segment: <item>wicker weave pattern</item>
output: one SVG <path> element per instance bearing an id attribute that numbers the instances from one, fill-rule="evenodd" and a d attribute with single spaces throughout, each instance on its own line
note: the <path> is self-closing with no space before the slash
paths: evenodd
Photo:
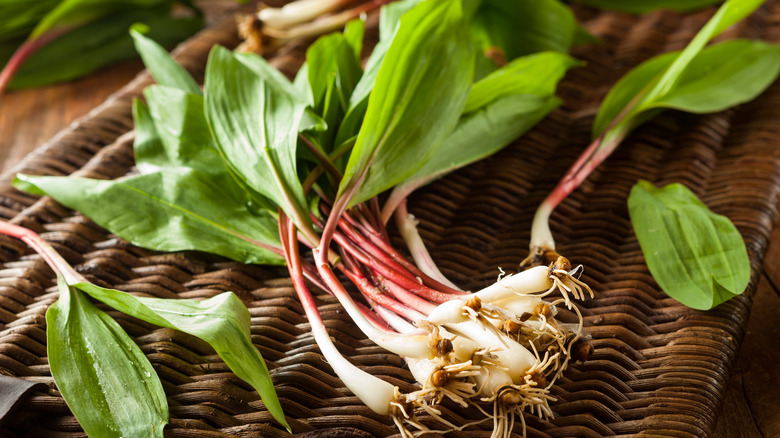
<path id="1" fill-rule="evenodd" d="M 627 217 L 626 196 L 639 177 L 657 183 L 684 182 L 714 210 L 731 218 L 746 238 L 754 272 L 751 293 L 768 241 L 780 190 L 780 86 L 774 86 L 757 100 L 733 110 L 703 117 L 667 112 L 637 131 L 551 218 L 560 253 L 585 266 L 584 278 L 598 295 L 581 307 L 597 348 L 590 361 L 572 366 L 555 390 L 554 419 L 544 421 L 527 415 L 529 436 L 597 436 L 640 434 L 682 437 L 708 436 L 713 429 L 728 373 L 736 355 L 750 308 L 750 292 L 707 313 L 686 309 L 660 291 L 647 271 Z M 421 230 L 442 270 L 457 283 L 475 289 L 495 280 L 499 266 L 511 272 L 525 255 L 532 212 L 585 145 L 598 103 L 613 83 L 633 65 L 657 53 L 681 48 L 707 19 L 711 11 L 687 15 L 659 12 L 640 18 L 581 9 L 577 12 L 588 29 L 606 43 L 578 48 L 575 54 L 588 64 L 570 74 L 559 89 L 565 104 L 530 133 L 496 156 L 451 175 L 416 194 L 409 207 L 421 221 Z M 396 433 L 391 421 L 370 411 L 344 388 L 320 355 L 284 270 L 238 264 L 201 254 L 158 254 L 131 246 L 47 198 L 39 200 L 4 187 L 0 191 L 0 216 L 42 233 L 78 270 L 100 285 L 160 297 L 204 298 L 229 289 L 237 293 L 251 310 L 253 341 L 267 360 L 286 414 L 298 436 L 387 436 Z M 287 436 L 273 421 L 249 386 L 234 377 L 209 347 L 196 339 L 111 312 L 148 355 L 163 381 L 171 407 L 170 437 Z M 1 436 L 84 436 L 54 387 L 46 359 L 44 312 L 57 296 L 52 272 L 20 242 L 0 236 L 0 372 L 48 384 L 51 390 L 31 398 Z M 120 177 L 132 167 L 131 136 L 120 137 L 133 127 L 128 104 L 150 80 L 143 74 L 85 119 L 55 139 L 16 170 L 46 174 L 77 174 L 101 178 Z M 319 296 L 323 318 L 339 349 L 357 364 L 409 391 L 412 378 L 400 359 L 369 343 L 329 296 Z M 178 59 L 198 76 L 202 73 L 208 48 L 215 42 L 229 46 L 237 43 L 229 19 L 178 49 Z M 724 36 L 780 40 L 780 3 L 772 2 L 744 23 Z M 301 63 L 301 48 L 293 48 L 276 56 L 273 63 L 289 73 Z M 461 425 L 481 416 L 445 404 L 444 417 Z M 489 425 L 483 426 L 447 436 L 489 436 Z"/>

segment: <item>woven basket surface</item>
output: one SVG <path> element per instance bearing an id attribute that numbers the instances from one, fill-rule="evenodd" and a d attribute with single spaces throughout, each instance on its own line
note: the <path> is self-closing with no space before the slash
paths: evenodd
<path id="1" fill-rule="evenodd" d="M 742 338 L 780 191 L 780 86 L 775 85 L 753 102 L 704 117 L 667 111 L 636 131 L 551 217 L 559 252 L 584 268 L 583 278 L 597 295 L 580 306 L 596 349 L 588 361 L 572 365 L 555 388 L 554 418 L 540 419 L 527 414 L 528 436 L 552 437 L 632 435 L 698 437 L 712 434 L 728 377 Z M 580 21 L 604 43 L 578 47 L 573 53 L 587 64 L 570 72 L 558 89 L 564 104 L 532 131 L 495 156 L 457 172 L 414 194 L 409 207 L 420 220 L 421 232 L 444 273 L 460 285 L 473 290 L 494 282 L 501 268 L 513 272 L 526 254 L 533 211 L 585 146 L 599 102 L 614 83 L 634 65 L 656 54 L 683 48 L 714 10 L 685 14 L 657 12 L 641 17 L 577 8 Z M 344 387 L 320 354 L 284 269 L 245 265 L 199 253 L 162 254 L 134 247 L 51 200 L 19 193 L 8 186 L 9 173 L 0 189 L 0 217 L 40 232 L 77 269 L 99 285 L 157 297 L 205 298 L 227 290 L 237 293 L 252 314 L 252 340 L 268 362 L 281 402 L 296 436 L 386 436 L 398 434 L 390 418 L 374 414 Z M 626 200 L 631 186 L 641 178 L 660 184 L 682 181 L 716 212 L 729 216 L 746 240 L 754 274 L 748 292 L 708 312 L 692 311 L 666 296 L 649 275 L 628 218 Z M 234 376 L 209 346 L 189 336 L 110 312 L 140 345 L 162 379 L 172 409 L 167 437 L 288 436 L 273 420 L 252 388 Z M 53 272 L 21 242 L 4 236 L 0 240 L 0 373 L 47 384 L 50 390 L 32 395 L 0 433 L 8 437 L 76 437 L 85 435 L 54 386 L 47 363 L 44 312 L 57 297 Z M 29 157 L 17 170 L 29 173 L 117 178 L 133 167 L 130 103 L 151 80 L 143 73 L 105 103 Z M 413 390 L 412 377 L 402 360 L 367 341 L 331 296 L 317 295 L 323 318 L 339 349 L 357 365 L 407 390 Z M 232 46 L 238 43 L 232 18 L 219 22 L 176 49 L 177 60 L 201 78 L 208 50 L 215 43 Z M 723 38 L 745 37 L 780 40 L 780 2 L 774 1 L 726 33 Z M 303 46 L 291 46 L 276 52 L 271 62 L 289 75 L 302 63 Z M 444 404 L 443 416 L 458 425 L 479 418 L 479 413 Z M 447 436 L 490 436 L 490 423 Z"/>

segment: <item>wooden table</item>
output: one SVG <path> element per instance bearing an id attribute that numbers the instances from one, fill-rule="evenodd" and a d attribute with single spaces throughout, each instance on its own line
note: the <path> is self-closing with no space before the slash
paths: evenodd
<path id="1" fill-rule="evenodd" d="M 753 310 L 735 369 L 730 379 L 723 409 L 714 436 L 719 437 L 767 437 L 780 436 L 780 352 L 777 346 L 780 338 L 780 328 L 775 325 L 780 312 L 780 232 L 776 229 L 764 265 L 765 270 L 755 296 Z M 30 152 L 40 146 L 66 126 L 95 107 L 114 91 L 132 79 L 141 68 L 141 63 L 133 60 L 103 70 L 87 78 L 64 84 L 10 93 L 0 99 L 0 168 L 4 174 Z"/>

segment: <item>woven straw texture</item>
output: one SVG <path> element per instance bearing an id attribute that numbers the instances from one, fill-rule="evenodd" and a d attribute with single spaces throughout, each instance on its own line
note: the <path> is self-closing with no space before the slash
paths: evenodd
<path id="1" fill-rule="evenodd" d="M 711 434 L 749 313 L 751 296 L 768 242 L 780 188 L 780 86 L 774 86 L 755 101 L 721 113 L 699 117 L 668 111 L 641 128 L 551 216 L 559 251 L 585 268 L 582 279 L 591 285 L 597 296 L 581 305 L 596 350 L 588 361 L 571 366 L 554 390 L 554 418 L 543 420 L 527 415 L 528 435 L 541 437 L 630 435 L 699 437 Z M 601 99 L 615 81 L 640 61 L 659 53 L 682 48 L 714 10 L 685 14 L 659 12 L 640 17 L 577 8 L 579 19 L 604 43 L 578 47 L 574 53 L 587 64 L 569 73 L 558 90 L 565 104 L 524 137 L 494 157 L 459 171 L 412 196 L 409 209 L 421 220 L 421 231 L 445 274 L 462 286 L 475 290 L 495 280 L 499 267 L 512 272 L 526 254 L 533 211 L 588 142 L 590 126 Z M 0 217 L 40 232 L 77 269 L 99 285 L 157 297 L 205 298 L 230 289 L 251 309 L 253 341 L 268 362 L 281 401 L 296 436 L 388 436 L 398 433 L 389 418 L 374 414 L 349 393 L 321 356 L 284 269 L 244 265 L 198 253 L 161 254 L 134 247 L 49 199 L 27 196 L 8 187 L 9 173 L 0 189 Z M 631 187 L 640 178 L 659 184 L 682 181 L 716 212 L 729 216 L 745 237 L 754 271 L 748 292 L 708 312 L 692 311 L 666 296 L 649 275 L 628 218 L 626 199 Z M 111 312 L 147 355 L 163 381 L 173 415 L 167 437 L 286 436 L 249 386 L 236 378 L 207 345 L 191 337 Z M 21 242 L 0 236 L 0 373 L 47 384 L 50 390 L 34 393 L 0 432 L 0 436 L 76 437 L 85 435 L 56 390 L 47 363 L 44 313 L 57 296 L 53 272 Z M 92 113 L 45 145 L 15 170 L 29 173 L 117 178 L 133 166 L 130 103 L 151 80 L 144 73 Z M 407 390 L 413 389 L 411 374 L 400 359 L 367 341 L 330 296 L 318 295 L 323 319 L 340 350 L 359 366 Z M 214 44 L 237 45 L 232 17 L 195 36 L 176 51 L 177 59 L 197 76 L 202 76 L 208 49 Z M 752 17 L 725 33 L 724 38 L 745 37 L 780 40 L 780 2 L 770 2 Z M 302 61 L 302 46 L 293 46 L 273 55 L 273 64 L 292 74 Z M 460 425 L 480 415 L 445 404 L 443 416 Z M 489 424 L 447 436 L 489 436 Z"/>

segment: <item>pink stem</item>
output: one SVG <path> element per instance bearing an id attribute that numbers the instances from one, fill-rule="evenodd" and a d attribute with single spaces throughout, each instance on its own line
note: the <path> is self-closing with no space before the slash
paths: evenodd
<path id="1" fill-rule="evenodd" d="M 375 231 L 364 227 L 360 227 L 360 232 L 369 239 L 372 244 L 385 254 L 393 261 L 402 267 L 402 269 L 407 271 L 413 276 L 410 278 L 417 278 L 421 279 L 424 285 L 441 292 L 456 295 L 463 295 L 465 292 L 446 284 L 430 276 L 422 271 L 416 266 L 408 260 L 393 247 L 388 242 L 382 235 Z"/>
<path id="2" fill-rule="evenodd" d="M 412 293 L 378 274 L 376 274 L 376 283 L 379 283 L 383 285 L 389 293 L 399 301 L 409 306 L 426 315 L 428 315 L 437 306 L 432 303 Z"/>
<path id="3" fill-rule="evenodd" d="M 0 221 L 0 233 L 14 237 L 21 240 L 31 247 L 35 252 L 39 254 L 55 273 L 63 276 L 67 284 L 71 285 L 85 281 L 84 277 L 80 274 L 47 242 L 34 232 L 26 228 L 11 224 L 4 221 Z"/>

